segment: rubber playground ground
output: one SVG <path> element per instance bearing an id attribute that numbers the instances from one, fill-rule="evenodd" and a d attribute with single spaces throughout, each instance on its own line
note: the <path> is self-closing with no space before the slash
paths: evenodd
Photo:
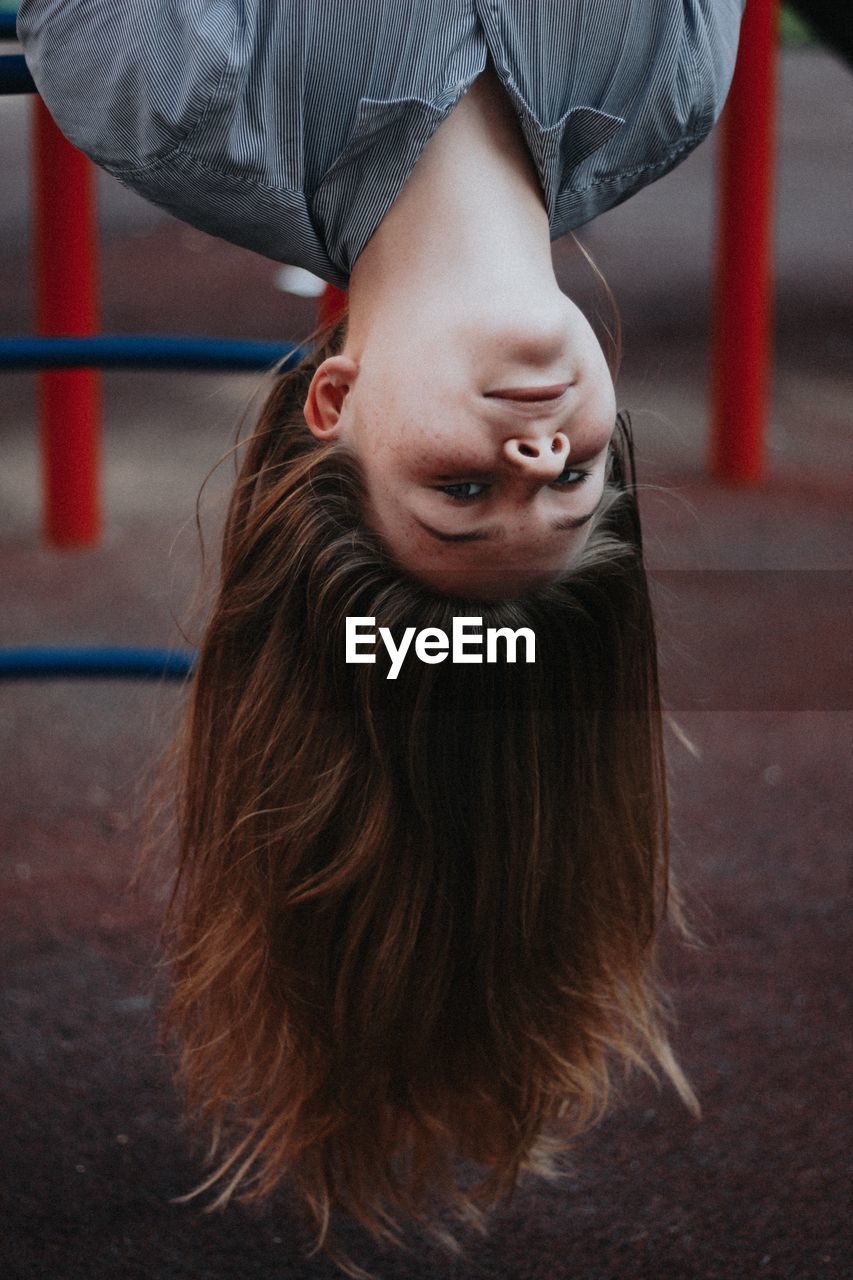
<path id="1" fill-rule="evenodd" d="M 579 234 L 619 300 L 626 350 L 617 395 L 635 423 L 648 555 L 658 602 L 664 691 L 674 724 L 668 736 L 675 862 L 704 941 L 702 949 L 664 948 L 676 1017 L 675 1046 L 703 1105 L 702 1119 L 691 1118 L 673 1093 L 640 1079 L 629 1086 L 609 1117 L 566 1158 L 563 1186 L 522 1183 L 484 1241 L 472 1235 L 466 1258 L 450 1262 L 414 1241 L 414 1255 L 386 1253 L 344 1220 L 337 1229 L 357 1261 L 383 1280 L 832 1280 L 853 1274 L 850 1204 L 850 920 L 853 514 L 853 151 L 853 79 L 843 64 L 821 49 L 790 50 L 781 58 L 774 380 L 765 481 L 753 489 L 726 488 L 706 476 L 707 360 L 715 140 L 672 174 Z M 156 1044 L 158 927 L 169 864 L 131 892 L 147 789 L 180 707 L 179 684 L 50 679 L 0 685 L 0 1081 L 0 1274 L 8 1280 L 329 1280 L 339 1274 L 326 1259 L 305 1257 L 310 1243 L 286 1195 L 263 1215 L 235 1205 L 217 1216 L 174 1201 L 199 1181 L 202 1161 L 182 1128 L 168 1064 Z M 35 377 L 7 373 L 0 384 L 0 645 L 192 645 L 199 629 L 191 608 L 202 572 L 194 516 L 201 483 L 225 453 L 261 379 L 254 375 L 114 371 L 104 374 L 104 537 L 97 549 L 56 552 L 41 543 Z M 314 327 L 315 302 L 282 292 L 277 265 L 183 227 L 101 176 L 103 331 L 300 340 Z M 28 103 L 1 100 L 0 333 L 32 332 L 27 189 Z M 607 311 L 582 260 L 566 239 L 554 246 L 560 282 L 582 305 Z M 228 459 L 210 476 L 199 505 L 210 564 L 234 467 Z"/>

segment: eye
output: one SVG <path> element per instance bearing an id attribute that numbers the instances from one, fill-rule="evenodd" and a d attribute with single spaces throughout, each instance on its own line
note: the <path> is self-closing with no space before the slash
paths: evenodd
<path id="1" fill-rule="evenodd" d="M 557 487 L 571 487 L 581 483 L 588 477 L 589 472 L 581 470 L 566 468 L 561 474 L 553 483 Z"/>
<path id="2" fill-rule="evenodd" d="M 456 484 L 438 486 L 439 491 L 445 493 L 456 501 L 462 502 L 471 501 L 481 496 L 486 490 L 488 486 L 477 482 L 461 482 Z"/>

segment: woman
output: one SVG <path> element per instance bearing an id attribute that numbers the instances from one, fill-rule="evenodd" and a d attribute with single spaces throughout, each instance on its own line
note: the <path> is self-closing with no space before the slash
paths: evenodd
<path id="1" fill-rule="evenodd" d="M 451 1250 L 459 1247 L 440 1212 L 485 1230 L 482 1206 L 511 1193 L 522 1170 L 556 1178 L 555 1155 L 606 1107 L 617 1065 L 658 1065 L 689 1104 L 693 1095 L 670 1051 L 654 969 L 654 941 L 665 914 L 682 921 L 668 882 L 666 794 L 654 630 L 643 564 L 630 435 L 616 411 L 611 375 L 594 332 L 554 279 L 549 243 L 665 173 L 711 130 L 732 74 L 741 5 L 731 2 L 529 3 L 525 0 L 417 0 L 405 3 L 128 2 L 24 0 L 19 27 L 32 71 L 49 107 L 70 138 L 128 185 L 191 223 L 349 288 L 348 312 L 295 372 L 277 379 L 247 446 L 226 522 L 220 582 L 176 750 L 180 868 L 166 931 L 175 980 L 168 1012 L 190 1113 L 211 1125 L 214 1202 L 268 1199 L 285 1178 L 300 1196 L 322 1247 L 352 1276 L 365 1275 L 334 1243 L 330 1214 L 339 1208 L 397 1244 L 401 1214 Z M 456 619 L 535 636 L 535 662 L 460 662 L 422 656 L 393 669 L 389 653 L 377 647 L 374 664 L 345 662 L 348 619 L 372 619 L 398 647 L 409 629 L 449 634 Z M 484 1167 L 480 1185 L 460 1187 L 454 1162 L 465 1157 Z"/>
<path id="2" fill-rule="evenodd" d="M 556 285 L 549 244 L 667 172 L 708 134 L 722 107 L 734 63 L 741 1 L 532 3 L 527 0 L 290 0 L 126 0 L 23 0 L 18 28 L 34 78 L 52 114 L 71 140 L 129 187 L 190 223 L 275 258 L 307 268 L 349 291 L 349 325 L 343 349 L 319 370 L 304 409 L 311 429 L 320 440 L 337 440 L 358 458 L 369 494 L 365 517 L 402 567 L 427 580 L 445 574 L 463 590 L 489 590 L 497 543 L 457 539 L 476 525 L 501 528 L 501 592 L 564 570 L 592 531 L 553 526 L 596 510 L 614 415 L 613 390 L 601 350 L 584 317 Z M 469 491 L 477 473 L 500 472 L 474 522 L 451 503 L 485 495 Z M 455 539 L 431 537 L 424 523 Z M 452 472 L 452 488 L 434 481 Z"/>

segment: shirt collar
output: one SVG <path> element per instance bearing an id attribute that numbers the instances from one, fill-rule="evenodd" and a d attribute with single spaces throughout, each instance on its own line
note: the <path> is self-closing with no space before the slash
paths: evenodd
<path id="1" fill-rule="evenodd" d="M 474 81 L 451 86 L 431 100 L 415 96 L 386 99 L 360 98 L 353 129 L 343 150 L 318 184 L 311 200 L 311 214 L 331 259 L 347 277 L 356 259 L 399 194 L 427 142 Z M 549 218 L 553 222 L 558 198 L 571 172 L 624 126 L 625 119 L 586 105 L 573 106 L 554 123 L 545 126 L 511 82 L 504 84 L 515 106 L 522 131 L 539 174 Z"/>

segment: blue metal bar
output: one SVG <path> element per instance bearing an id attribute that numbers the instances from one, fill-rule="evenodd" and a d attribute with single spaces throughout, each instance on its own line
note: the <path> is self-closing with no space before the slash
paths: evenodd
<path id="1" fill-rule="evenodd" d="M 112 678 L 122 677 L 184 679 L 192 673 L 195 657 L 192 651 L 114 647 L 76 648 L 54 648 L 33 647 L 29 648 L 0 649 L 0 679 L 13 678 L 101 677 Z"/>
<path id="2" fill-rule="evenodd" d="M 16 19 L 16 13 L 4 11 L 0 15 L 0 40 L 17 40 Z"/>
<path id="3" fill-rule="evenodd" d="M 13 94 L 35 94 L 37 90 L 23 55 L 14 54 L 0 56 L 0 95 Z"/>
<path id="4" fill-rule="evenodd" d="M 285 356 L 291 356 L 279 372 L 288 372 L 307 354 L 306 350 L 289 343 L 192 338 L 143 336 L 117 337 L 101 335 L 90 338 L 0 338 L 0 370 L 25 370 L 55 368 L 138 368 L 212 370 L 268 370 Z"/>

